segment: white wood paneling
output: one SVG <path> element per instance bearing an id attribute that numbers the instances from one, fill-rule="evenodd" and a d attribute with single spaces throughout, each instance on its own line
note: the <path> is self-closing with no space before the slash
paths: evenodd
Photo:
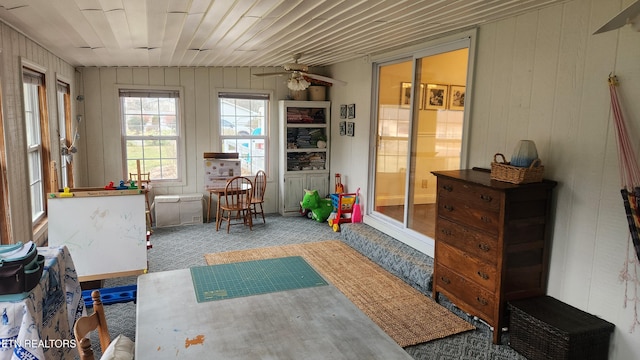
<path id="1" fill-rule="evenodd" d="M 203 154 L 196 154 L 197 141 L 190 141 L 190 139 L 196 139 L 196 135 L 197 121 L 202 119 L 196 119 L 196 100 L 195 93 L 201 90 L 195 88 L 195 68 L 182 68 L 180 71 L 180 84 L 184 90 L 184 109 L 183 113 L 184 117 L 184 138 L 183 136 L 185 154 L 184 163 L 187 171 L 185 181 L 184 191 L 188 193 L 202 192 L 203 188 L 196 189 L 196 185 L 198 181 L 195 176 L 198 172 L 197 167 L 202 167 L 201 159 Z M 215 119 L 210 120 L 215 121 Z"/>
<path id="2" fill-rule="evenodd" d="M 34 234 L 31 220 L 29 180 L 26 152 L 19 149 L 26 149 L 25 120 L 22 99 L 22 89 L 21 76 L 22 68 L 21 59 L 25 59 L 45 70 L 47 109 L 50 125 L 49 129 L 51 149 L 51 159 L 59 162 L 60 152 L 59 148 L 56 91 L 56 74 L 71 80 L 72 99 L 75 93 L 75 75 L 73 67 L 22 34 L 5 24 L 0 24 L 0 44 L 3 66 L 0 72 L 2 91 L 3 115 L 3 129 L 5 140 L 6 168 L 9 169 L 7 197 L 10 205 L 10 216 L 9 231 L 12 235 L 13 239 L 3 239 L 3 241 L 26 241 L 33 239 L 41 243 L 46 239 L 46 226 L 39 228 L 38 233 Z M 45 171 L 49 170 L 49 164 L 45 164 Z M 46 192 L 50 184 L 45 184 Z"/>
<path id="3" fill-rule="evenodd" d="M 118 182 L 124 174 L 120 118 L 118 111 L 117 85 L 156 86 L 180 86 L 183 90 L 183 133 L 185 166 L 184 171 L 184 179 L 181 184 L 163 185 L 154 184 L 153 195 L 204 192 L 202 161 L 203 152 L 220 151 L 217 123 L 217 90 L 242 89 L 269 90 L 274 96 L 272 102 L 271 121 L 269 125 L 270 137 L 269 179 L 267 200 L 266 204 L 266 212 L 276 212 L 277 200 L 276 176 L 277 160 L 277 113 L 275 103 L 289 95 L 283 78 L 255 78 L 251 74 L 273 70 L 260 68 L 155 67 L 151 68 L 132 67 L 91 67 L 78 69 L 82 76 L 85 100 L 84 105 L 87 118 L 102 119 L 91 124 L 87 123 L 87 171 L 89 178 L 87 182 L 78 186 L 102 187 L 110 181 Z"/>
<path id="4" fill-rule="evenodd" d="M 313 66 L 324 66 L 358 58 L 364 54 L 375 54 L 429 40 L 437 36 L 557 4 L 568 0 L 451 1 L 445 0 L 415 1 L 380 0 L 327 0 L 307 1 L 263 0 L 230 0 L 178 1 L 171 0 L 101 1 L 60 0 L 56 1 L 17 0 L 0 7 L 0 17 L 56 53 L 64 55 L 75 66 L 279 66 L 290 60 L 291 53 L 305 53 L 304 61 Z"/>
<path id="5" fill-rule="evenodd" d="M 640 35 L 628 28 L 592 36 L 593 31 L 633 0 L 574 0 L 550 7 L 484 24 L 479 27 L 474 87 L 471 100 L 469 166 L 488 167 L 495 152 L 510 154 L 516 142 L 524 137 L 534 140 L 544 163 L 546 176 L 559 182 L 555 191 L 553 244 L 548 293 L 616 324 L 610 359 L 640 358 L 640 330 L 629 332 L 633 316 L 633 307 L 623 308 L 625 284 L 619 281 L 628 243 L 628 232 L 620 195 L 616 145 L 605 79 L 612 70 L 621 79 L 620 92 L 633 140 L 640 131 L 640 75 Z M 218 89 L 255 89 L 272 91 L 276 100 L 285 98 L 287 91 L 282 78 L 255 78 L 250 74 L 277 70 L 273 67 L 229 68 L 163 67 L 80 68 L 78 87 L 85 98 L 76 111 L 84 115 L 80 151 L 87 166 L 74 166 L 75 171 L 86 176 L 77 186 L 101 186 L 123 174 L 115 84 L 160 85 L 183 86 L 185 91 L 186 183 L 179 187 L 155 187 L 156 194 L 167 193 L 199 192 L 202 187 L 201 152 L 217 150 L 216 107 Z M 360 187 L 366 200 L 367 163 L 365 154 L 370 146 L 371 69 L 366 62 L 353 60 L 330 67 L 332 75 L 350 83 L 345 87 L 330 88 L 333 120 L 339 121 L 338 104 L 357 104 L 356 137 L 341 137 L 332 131 L 331 171 L 342 173 L 350 187 Z M 73 79 L 73 67 L 3 23 L 0 36 L 4 65 L 2 76 L 5 134 L 8 149 L 24 147 L 24 139 L 18 57 L 22 56 Z M 26 239 L 31 235 L 26 182 L 26 157 L 18 152 L 7 151 L 7 166 L 13 171 L 9 177 L 12 227 L 17 238 Z M 271 152 L 267 204 L 267 212 L 276 212 L 277 133 L 276 112 L 272 110 L 269 145 Z M 181 41 L 160 54 L 162 59 L 171 59 L 174 65 L 187 54 L 192 37 L 184 34 L 164 35 L 163 42 Z M 290 47 L 276 42 L 262 58 L 271 61 L 288 61 Z M 200 16 L 173 13 L 167 17 L 183 23 L 187 31 L 197 31 Z M 237 52 L 198 55 L 194 50 L 193 59 L 241 59 Z M 83 36 L 69 36 L 69 43 L 100 41 L 90 27 Z M 94 61 L 94 53 L 107 52 L 103 49 L 86 49 L 77 56 L 78 61 Z M 349 47 L 349 33 L 335 41 L 342 49 L 360 51 L 368 48 Z M 266 17 L 254 23 L 254 29 L 267 29 L 273 20 Z M 279 17 L 287 7 L 275 1 L 270 13 Z M 346 53 L 333 56 L 316 55 L 319 62 L 354 55 Z M 398 24 L 382 28 L 393 35 L 405 29 Z M 208 1 L 194 2 L 192 7 L 207 11 Z M 316 29 L 327 29 L 327 24 L 316 24 Z M 308 49 L 318 49 L 311 38 Z M 368 42 L 384 41 L 377 35 Z M 226 44 L 225 37 L 217 35 L 221 43 Z M 169 1 L 169 9 L 180 4 Z M 78 9 L 73 16 L 84 16 Z M 511 6 L 526 4 L 509 2 Z M 355 32 L 358 24 L 350 24 Z"/>
<path id="6" fill-rule="evenodd" d="M 196 90 L 194 95 L 195 99 L 194 115 L 195 123 L 194 129 L 195 133 L 195 147 L 193 161 L 196 170 L 194 192 L 198 192 L 199 190 L 204 188 L 204 168 L 198 160 L 201 159 L 204 152 L 213 152 L 211 144 L 211 135 L 215 126 L 216 122 L 211 121 L 212 108 L 217 106 L 217 101 L 211 102 L 209 70 L 205 68 L 195 68 L 195 80 L 194 87 Z"/>
<path id="7" fill-rule="evenodd" d="M 109 68 L 100 71 L 100 94 L 102 101 L 100 101 L 102 143 L 103 147 L 102 151 L 103 155 L 102 164 L 102 171 L 104 175 L 119 173 L 123 168 L 123 164 L 121 134 L 121 122 L 119 114 L 117 89 L 112 85 L 116 82 L 117 76 L 116 68 Z M 111 178 L 116 184 L 123 178 Z M 103 187 L 109 182 L 107 181 L 95 186 Z M 89 97 L 86 93 L 84 97 Z M 94 154 L 88 154 L 89 157 Z M 92 160 L 89 164 L 93 164 Z M 108 99 L 108 101 L 103 100 Z"/>
<path id="8" fill-rule="evenodd" d="M 640 358 L 638 330 L 633 334 L 626 333 L 632 321 L 631 310 L 622 309 L 624 301 L 624 285 L 618 278 L 623 265 L 629 235 L 619 192 L 618 162 L 606 80 L 610 72 L 616 72 L 626 86 L 619 89 L 627 101 L 624 105 L 632 125 L 629 130 L 633 139 L 640 129 L 640 105 L 630 100 L 640 96 L 637 84 L 640 79 L 638 63 L 640 35 L 627 28 L 599 35 L 591 35 L 594 30 L 624 7 L 621 1 L 594 0 L 571 2 L 532 13 L 481 26 L 474 92 L 475 97 L 472 101 L 470 166 L 488 167 L 493 152 L 511 153 L 515 141 L 525 138 L 534 139 L 545 167 L 545 177 L 560 181 L 556 191 L 552 257 L 548 293 L 566 302 L 618 324 L 611 352 L 613 359 Z"/>
<path id="9" fill-rule="evenodd" d="M 634 284 L 620 281 L 629 242 L 628 228 L 620 194 L 620 181 L 617 148 L 606 80 L 610 72 L 615 72 L 620 80 L 619 91 L 633 144 L 640 154 L 640 103 L 634 99 L 640 99 L 640 34 L 627 27 L 603 34 L 592 35 L 593 31 L 630 4 L 633 0 L 577 0 L 483 25 L 479 29 L 473 96 L 470 100 L 469 166 L 489 167 L 495 152 L 503 152 L 509 157 L 517 141 L 526 138 L 534 140 L 545 167 L 545 177 L 558 181 L 553 208 L 554 218 L 553 241 L 548 294 L 617 325 L 612 340 L 609 359 L 640 359 L 640 328 L 631 331 L 635 311 L 633 301 L 625 302 L 625 292 L 634 297 Z M 354 169 L 356 157 L 339 155 L 374 146 L 363 139 L 355 143 L 355 139 L 334 134 L 332 145 L 332 172 L 341 172 L 350 185 L 366 180 L 366 175 Z M 351 86 L 371 76 L 358 71 L 360 64 L 356 60 L 329 68 L 334 76 L 350 82 L 345 88 L 332 88 L 331 97 L 335 109 L 341 103 L 351 103 L 356 98 L 358 112 L 372 104 L 368 98 L 354 97 L 360 86 Z M 636 262 L 629 269 L 633 275 L 640 270 Z M 402 238 L 403 234 L 388 230 L 394 236 Z M 356 129 L 361 126 L 359 112 Z"/>
<path id="10" fill-rule="evenodd" d="M 100 86 L 100 72 L 94 67 L 82 72 L 82 81 L 84 101 L 79 107 L 85 115 L 85 132 L 83 138 L 87 140 L 83 143 L 86 155 L 87 167 L 87 183 L 76 183 L 76 187 L 85 187 L 91 184 L 101 183 L 104 176 L 104 166 L 102 166 L 103 161 L 100 161 L 100 166 L 96 166 L 95 161 L 96 158 L 104 159 L 104 151 L 102 131 L 101 96 L 88 96 L 85 94 L 96 94 L 101 95 Z"/>

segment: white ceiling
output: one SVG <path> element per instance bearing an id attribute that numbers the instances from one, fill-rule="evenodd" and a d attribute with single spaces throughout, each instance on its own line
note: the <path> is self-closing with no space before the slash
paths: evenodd
<path id="1" fill-rule="evenodd" d="M 0 18 L 74 66 L 277 66 L 290 61 L 293 53 L 303 53 L 301 62 L 313 66 L 325 66 L 418 43 L 442 34 L 568 1 L 566 0 L 94 0 L 0 0 Z"/>

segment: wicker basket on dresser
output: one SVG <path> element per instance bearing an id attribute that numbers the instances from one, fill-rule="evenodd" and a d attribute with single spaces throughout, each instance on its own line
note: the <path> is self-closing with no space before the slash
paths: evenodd
<path id="1" fill-rule="evenodd" d="M 435 247 L 435 263 L 433 281 L 433 297 L 437 301 L 440 292 L 462 310 L 483 320 L 494 328 L 493 343 L 499 344 L 503 327 L 507 325 L 506 310 L 507 301 L 543 295 L 546 291 L 550 245 L 550 214 L 552 190 L 557 182 L 547 180 L 537 183 L 517 185 L 490 179 L 490 172 L 481 170 L 457 170 L 432 172 L 437 178 L 437 205 Z"/>

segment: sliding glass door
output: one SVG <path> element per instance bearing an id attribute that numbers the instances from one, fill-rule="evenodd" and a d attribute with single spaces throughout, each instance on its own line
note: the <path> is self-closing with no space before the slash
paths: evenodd
<path id="1" fill-rule="evenodd" d="M 380 64 L 378 68 L 377 123 L 373 211 L 407 228 L 429 237 L 434 238 L 435 217 L 436 179 L 430 172 L 438 170 L 460 169 L 462 155 L 466 84 L 469 52 L 467 43 L 436 49 L 425 55 L 392 63 Z"/>

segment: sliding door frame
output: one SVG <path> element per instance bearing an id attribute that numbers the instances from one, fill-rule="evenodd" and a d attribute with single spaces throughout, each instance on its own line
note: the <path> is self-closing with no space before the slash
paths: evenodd
<path id="1" fill-rule="evenodd" d="M 376 120 L 370 131 L 370 143 L 374 152 L 369 159 L 369 189 L 375 189 L 378 125 L 378 98 L 379 71 L 382 66 L 412 60 L 412 85 L 413 93 L 410 112 L 411 123 L 407 149 L 413 149 L 414 135 L 416 123 L 413 121 L 415 109 L 418 105 L 413 102 L 419 91 L 418 87 L 414 86 L 417 82 L 418 76 L 417 65 L 421 58 L 468 47 L 468 57 L 466 82 L 466 103 L 467 107 L 464 112 L 460 168 L 468 168 L 469 138 L 469 125 L 471 109 L 469 99 L 473 99 L 473 80 L 475 64 L 477 30 L 475 28 L 430 41 L 424 44 L 386 54 L 372 58 L 372 75 L 371 118 Z M 434 256 L 434 239 L 407 227 L 409 207 L 405 205 L 404 210 L 403 222 L 401 223 L 375 211 L 375 191 L 370 191 L 367 198 L 365 223 L 432 257 Z M 409 204 L 409 196 L 411 156 L 408 156 L 405 183 L 405 204 Z"/>

